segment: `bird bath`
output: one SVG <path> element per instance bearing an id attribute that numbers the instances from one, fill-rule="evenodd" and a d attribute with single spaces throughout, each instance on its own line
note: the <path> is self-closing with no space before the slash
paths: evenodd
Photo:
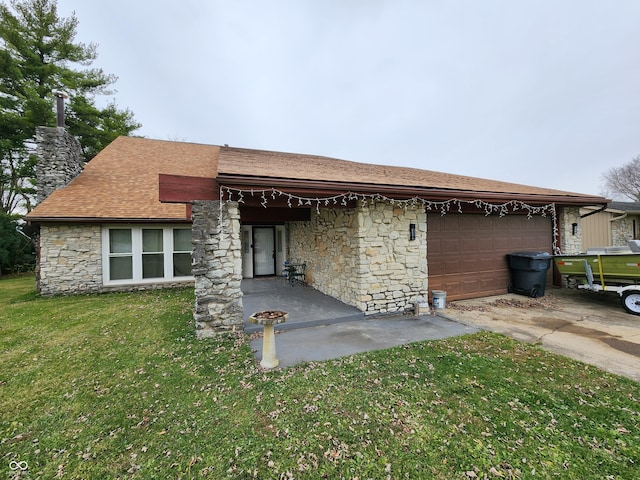
<path id="1" fill-rule="evenodd" d="M 273 311 L 269 310 L 255 313 L 249 317 L 249 321 L 254 324 L 263 325 L 264 329 L 263 338 L 263 344 L 262 359 L 259 364 L 264 368 L 267 369 L 278 367 L 279 361 L 276 356 L 274 325 L 287 322 L 288 317 L 288 313 L 280 311 Z"/>

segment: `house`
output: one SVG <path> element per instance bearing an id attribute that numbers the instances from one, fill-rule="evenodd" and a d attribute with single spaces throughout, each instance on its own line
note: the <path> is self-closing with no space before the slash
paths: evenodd
<path id="1" fill-rule="evenodd" d="M 285 259 L 299 258 L 307 262 L 307 282 L 317 289 L 369 314 L 403 311 L 418 298 L 433 290 L 445 290 L 450 300 L 506 293 L 510 277 L 504 254 L 524 250 L 578 252 L 580 248 L 580 207 L 606 205 L 606 198 L 419 169 L 366 164 L 318 156 L 125 137 L 120 137 L 89 162 L 78 176 L 66 185 L 67 179 L 28 215 L 27 220 L 40 226 L 38 289 L 43 294 L 54 294 L 139 289 L 195 283 L 196 301 L 194 316 L 199 337 L 243 328 L 241 278 L 278 275 Z M 61 128 L 42 129 L 40 144 L 69 144 L 57 139 L 64 133 Z M 57 149 L 41 149 L 41 157 Z"/>
<path id="2" fill-rule="evenodd" d="M 582 233 L 582 251 L 586 251 L 591 248 L 610 246 L 627 246 L 629 240 L 640 239 L 640 202 L 626 202 L 612 201 L 604 208 L 587 207 L 580 209 Z"/>

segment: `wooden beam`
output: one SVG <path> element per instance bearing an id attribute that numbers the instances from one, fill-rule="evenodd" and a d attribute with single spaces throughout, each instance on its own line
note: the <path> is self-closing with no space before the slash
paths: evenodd
<path id="1" fill-rule="evenodd" d="M 240 219 L 242 224 L 279 224 L 290 221 L 309 221 L 311 217 L 310 208 L 299 208 L 277 207 L 268 206 L 268 208 L 240 205 Z"/>
<path id="2" fill-rule="evenodd" d="M 215 179 L 213 178 L 182 176 L 176 175 L 159 174 L 159 201 L 166 203 L 188 203 L 197 200 L 219 200 L 219 190 Z"/>

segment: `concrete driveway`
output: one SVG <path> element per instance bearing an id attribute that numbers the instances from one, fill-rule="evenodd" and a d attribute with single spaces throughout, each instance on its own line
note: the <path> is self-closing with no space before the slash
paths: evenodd
<path id="1" fill-rule="evenodd" d="M 632 315 L 625 312 L 616 294 L 599 294 L 578 290 L 550 288 L 543 297 L 532 299 L 521 295 L 511 294 L 468 300 L 449 302 L 445 310 L 438 311 L 439 315 L 506 335 L 518 340 L 539 344 L 546 349 L 601 368 L 607 371 L 640 381 L 640 316 Z"/>

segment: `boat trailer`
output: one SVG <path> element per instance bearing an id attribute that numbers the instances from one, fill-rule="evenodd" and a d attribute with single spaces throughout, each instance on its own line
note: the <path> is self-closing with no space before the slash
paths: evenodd
<path id="1" fill-rule="evenodd" d="M 634 249 L 629 252 L 590 251 L 585 254 L 569 255 L 554 255 L 554 261 L 561 275 L 580 281 L 576 288 L 596 292 L 614 292 L 620 296 L 622 305 L 629 314 L 640 315 L 640 254 Z"/>
<path id="2" fill-rule="evenodd" d="M 640 285 L 606 285 L 604 279 L 601 279 L 600 284 L 595 282 L 591 267 L 586 260 L 582 260 L 585 262 L 585 269 L 587 272 L 587 283 L 578 285 L 578 289 L 583 289 L 595 292 L 616 292 L 621 298 L 622 304 L 626 311 L 631 314 L 640 315 Z"/>

